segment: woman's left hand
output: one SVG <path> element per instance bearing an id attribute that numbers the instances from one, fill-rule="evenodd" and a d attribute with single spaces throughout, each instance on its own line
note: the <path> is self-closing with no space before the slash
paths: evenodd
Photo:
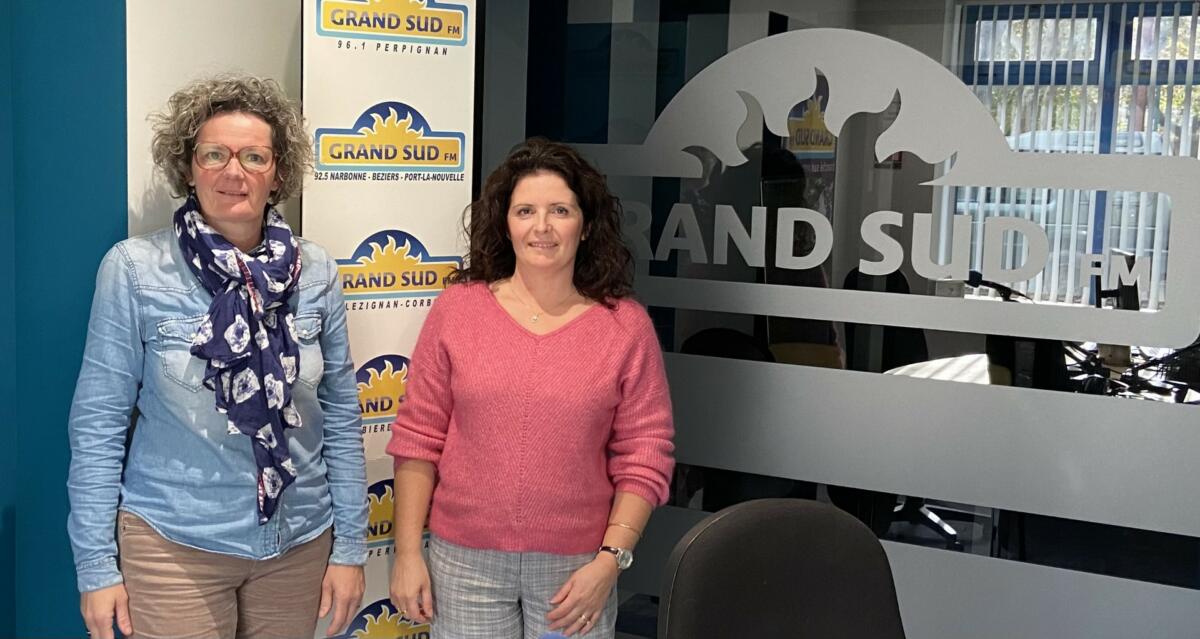
<path id="1" fill-rule="evenodd" d="M 328 564 L 323 580 L 318 617 L 324 617 L 333 609 L 333 616 L 325 636 L 330 637 L 343 632 L 361 603 L 365 587 L 364 571 L 363 566 Z"/>
<path id="2" fill-rule="evenodd" d="M 550 604 L 557 606 L 546 616 L 551 623 L 548 630 L 560 630 L 567 636 L 590 630 L 599 619 L 604 610 L 619 574 L 616 558 L 607 553 L 603 553 L 591 562 L 576 570 L 567 581 L 551 599 Z"/>

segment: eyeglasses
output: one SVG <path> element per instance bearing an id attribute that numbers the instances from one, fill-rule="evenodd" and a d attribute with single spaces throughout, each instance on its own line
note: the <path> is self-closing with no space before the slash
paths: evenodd
<path id="1" fill-rule="evenodd" d="M 234 155 L 231 149 L 223 144 L 215 143 L 200 143 L 195 147 L 194 156 L 196 164 L 201 168 L 208 170 L 220 170 L 226 167 Z M 271 148 L 260 146 L 249 146 L 241 148 L 236 154 L 239 162 L 246 171 L 253 173 L 264 173 L 270 170 L 274 162 L 274 153 Z"/>

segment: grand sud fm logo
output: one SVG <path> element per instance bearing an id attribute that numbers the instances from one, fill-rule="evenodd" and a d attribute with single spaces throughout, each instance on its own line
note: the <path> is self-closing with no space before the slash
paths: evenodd
<path id="1" fill-rule="evenodd" d="M 895 120 L 875 141 L 876 160 L 904 151 L 947 170 L 925 186 L 1048 189 L 1156 194 L 1171 203 L 1170 268 L 1165 277 L 1171 302 L 1155 312 L 1114 311 L 1067 304 L 999 304 L 984 300 L 658 276 L 638 277 L 637 288 L 644 302 L 655 306 L 1080 341 L 1182 347 L 1196 339 L 1200 294 L 1189 283 L 1200 276 L 1200 164 L 1192 158 L 1148 155 L 1024 152 L 1012 148 L 985 105 L 952 71 L 919 51 L 880 36 L 845 29 L 804 29 L 764 38 L 726 54 L 692 77 L 663 109 L 641 144 L 580 144 L 575 146 L 610 176 L 703 178 L 704 166 L 695 149 L 703 149 L 727 167 L 748 162 L 736 137 L 748 114 L 761 112 L 765 126 L 777 136 L 789 136 L 788 117 L 796 105 L 814 96 L 821 76 L 830 87 L 824 121 L 835 136 L 854 113 L 882 113 L 899 95 L 901 107 Z M 711 242 L 714 263 L 722 264 L 732 244 L 750 266 L 762 265 L 765 244 L 791 247 L 795 224 L 811 224 L 817 239 L 809 256 L 777 250 L 775 267 L 797 269 L 811 268 L 825 261 L 834 239 L 827 217 L 808 208 L 780 208 L 776 238 L 765 237 L 765 207 L 754 207 L 751 227 L 747 229 L 731 204 L 716 203 L 713 228 L 701 228 L 694 210 L 686 203 L 674 204 L 656 247 L 651 245 L 649 205 L 626 199 L 626 233 L 640 261 L 665 261 L 678 255 L 706 265 Z M 1045 269 L 1046 229 L 1019 216 L 994 216 L 985 221 L 980 269 L 987 280 L 1010 283 L 1029 280 Z M 966 279 L 969 266 L 971 217 L 955 214 L 944 229 L 952 239 L 947 263 L 935 263 L 928 257 L 934 221 L 931 213 L 914 213 L 910 256 L 915 271 L 928 279 Z M 905 249 L 881 228 L 903 224 L 899 212 L 877 211 L 863 219 L 861 240 L 882 255 L 882 259 L 863 258 L 858 265 L 863 274 L 885 275 L 901 267 Z M 1110 279 L 1136 279 L 1151 269 L 1139 265 L 1122 273 L 1124 261 L 1113 254 L 1080 255 L 1082 278 L 1108 270 Z M 1014 268 L 1003 267 L 999 249 L 1007 232 L 1025 234 L 1030 246 L 1024 265 Z"/>
<path id="2" fill-rule="evenodd" d="M 395 504 L 393 479 L 389 478 L 371 484 L 368 489 L 368 537 L 367 541 L 370 557 L 377 557 L 390 555 L 394 547 L 394 508 Z M 427 548 L 430 534 L 426 526 L 422 534 L 422 546 Z"/>
<path id="3" fill-rule="evenodd" d="M 466 45 L 468 9 L 465 5 L 433 0 L 317 0 L 317 31 L 320 36 L 343 37 L 401 43 L 460 46 Z"/>
<path id="4" fill-rule="evenodd" d="M 376 357 L 363 364 L 356 372 L 357 389 L 364 434 L 369 433 L 386 431 L 388 425 L 393 421 L 400 405 L 404 399 L 409 371 L 409 359 L 393 353 Z"/>
<path id="5" fill-rule="evenodd" d="M 399 230 L 384 230 L 373 234 L 361 242 L 350 258 L 337 260 L 344 295 L 353 311 L 355 302 L 365 300 L 374 302 L 393 301 L 387 304 L 373 304 L 371 308 L 390 307 L 401 308 L 430 305 L 427 303 L 415 304 L 412 299 L 405 303 L 394 303 L 402 298 L 423 298 L 428 301 L 437 296 L 446 287 L 446 278 L 463 263 L 460 256 L 433 256 L 416 237 Z"/>
<path id="6" fill-rule="evenodd" d="M 376 104 L 365 110 L 349 128 L 322 127 L 316 130 L 315 141 L 318 171 L 408 172 L 462 173 L 464 166 L 465 133 L 458 131 L 435 131 L 424 116 L 414 108 L 401 102 L 389 101 Z"/>
<path id="7" fill-rule="evenodd" d="M 344 634 L 340 635 L 338 639 L 430 639 L 430 625 L 422 624 L 408 618 L 395 609 L 388 599 L 380 599 L 364 607 L 354 618 Z"/>
<path id="8" fill-rule="evenodd" d="M 386 479 L 370 485 L 368 489 L 368 547 L 370 556 L 381 556 L 389 554 L 394 544 L 393 536 L 394 522 L 394 494 L 393 479 Z"/>

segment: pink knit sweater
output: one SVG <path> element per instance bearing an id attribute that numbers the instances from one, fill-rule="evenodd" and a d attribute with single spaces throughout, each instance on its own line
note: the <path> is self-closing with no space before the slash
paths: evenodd
<path id="1" fill-rule="evenodd" d="M 396 418 L 387 450 L 396 460 L 419 459 L 435 462 L 438 474 L 430 515 L 430 530 L 445 540 L 464 546 L 504 551 L 576 554 L 597 550 L 604 534 L 615 490 L 631 492 L 659 506 L 666 500 L 673 463 L 673 421 L 660 348 L 647 313 L 638 303 L 621 299 L 613 310 L 597 304 L 566 325 L 544 336 L 532 334 L 508 315 L 484 283 L 453 285 L 443 292 L 430 310 L 412 357 L 406 397 Z"/>

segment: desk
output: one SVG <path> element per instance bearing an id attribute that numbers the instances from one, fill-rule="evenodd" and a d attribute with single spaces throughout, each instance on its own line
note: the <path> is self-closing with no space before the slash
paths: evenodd
<path id="1" fill-rule="evenodd" d="M 994 367 L 989 378 L 989 362 L 986 354 L 970 354 L 914 363 L 888 370 L 884 374 L 905 376 L 917 378 L 980 384 L 990 384 L 992 379 L 1003 381 L 1010 379 L 1010 373 L 1002 367 Z M 1184 401 L 1191 403 L 1200 401 L 1200 391 L 1189 389 Z M 1155 394 L 1141 394 L 1140 398 L 1153 401 L 1172 401 L 1169 397 Z M 1161 379 L 1157 372 L 1149 370 L 1138 371 L 1140 377 L 1147 380 Z M 1109 366 L 1114 378 L 1119 377 L 1128 367 Z"/>
<path id="2" fill-rule="evenodd" d="M 987 355 L 982 353 L 943 358 L 910 364 L 885 371 L 885 374 L 906 376 L 918 378 L 981 384 L 990 384 L 988 369 L 989 365 Z"/>

